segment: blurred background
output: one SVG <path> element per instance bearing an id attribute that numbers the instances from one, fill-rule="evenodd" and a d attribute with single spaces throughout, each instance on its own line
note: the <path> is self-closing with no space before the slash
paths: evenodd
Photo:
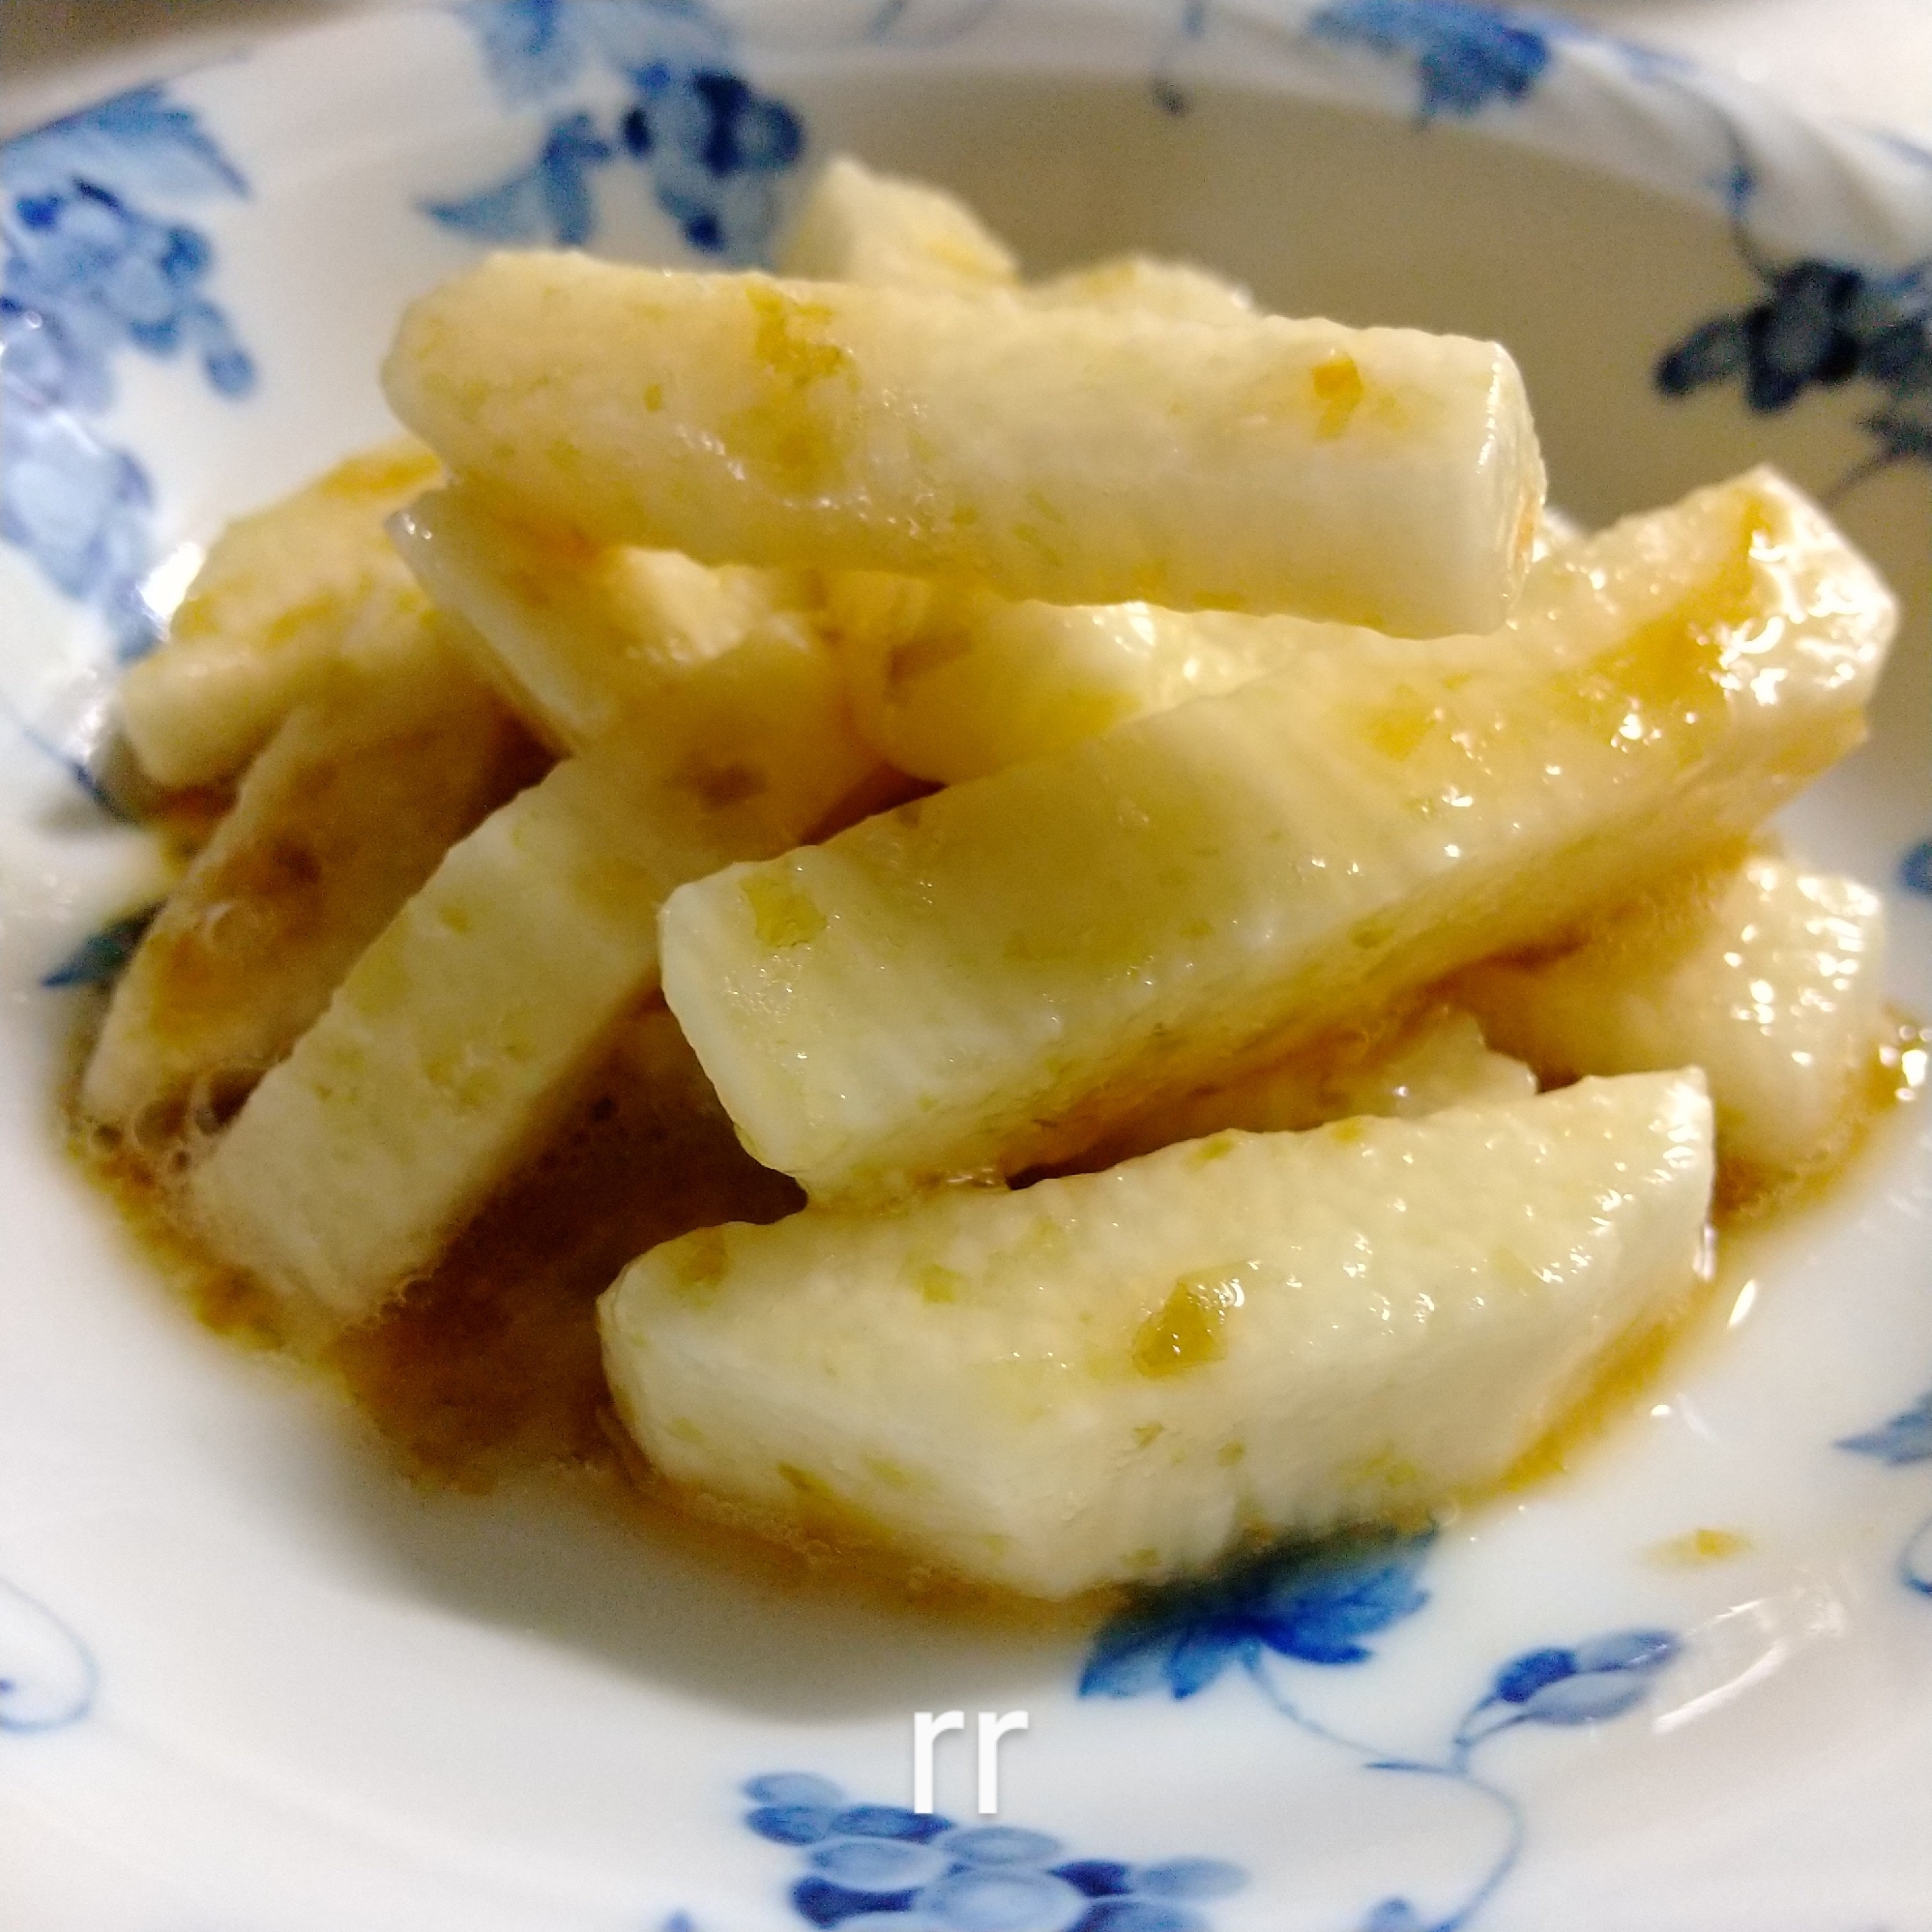
<path id="1" fill-rule="evenodd" d="M 1675 50 L 1760 84 L 1813 112 L 1888 129 L 1932 145 L 1932 0 L 1540 0 L 1536 12 L 1567 15 L 1614 33 Z M 393 0 L 0 0 L 0 135 L 15 132 L 136 79 L 239 50 L 258 38 Z"/>

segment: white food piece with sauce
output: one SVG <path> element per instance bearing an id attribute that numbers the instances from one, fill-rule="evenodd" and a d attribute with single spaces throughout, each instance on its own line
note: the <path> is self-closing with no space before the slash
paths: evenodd
<path id="1" fill-rule="evenodd" d="M 801 574 L 702 566 L 677 552 L 587 544 L 568 532 L 517 521 L 468 485 L 459 483 L 423 495 L 390 521 L 390 534 L 400 555 L 440 608 L 461 622 L 458 638 L 469 646 L 476 667 L 538 734 L 562 752 L 586 750 L 654 700 L 665 682 L 739 644 L 763 619 L 808 604 L 812 593 Z"/>
<path id="2" fill-rule="evenodd" d="M 847 156 L 831 160 L 815 178 L 778 257 L 778 269 L 787 278 L 982 294 L 1010 291 L 1017 286 L 1017 268 L 1011 251 L 963 201 L 932 186 L 877 172 Z"/>
<path id="3" fill-rule="evenodd" d="M 1856 743 L 1897 614 L 1885 584 L 1808 500 L 1770 471 L 1757 471 L 1560 550 L 1539 566 L 1505 637 L 1419 646 L 1359 641 L 1220 698 L 1205 698 L 872 819 L 819 846 L 723 872 L 675 893 L 662 914 L 664 991 L 750 1150 L 824 1201 L 883 1200 L 921 1183 L 1061 1161 L 1148 1108 L 1260 1063 L 1491 953 L 1558 937 L 1599 904 L 1634 894 L 1693 853 L 1735 841 Z"/>
<path id="4" fill-rule="evenodd" d="M 1493 629 L 1505 619 L 1527 567 L 1543 494 L 1543 469 L 1519 372 L 1503 348 L 1468 338 L 1272 317 L 1211 325 L 1124 308 L 993 302 L 928 291 L 651 270 L 542 251 L 496 255 L 411 305 L 384 367 L 391 404 L 457 472 L 478 471 L 533 513 L 601 540 L 678 548 L 702 561 L 972 576 L 1009 597 L 1298 612 L 1414 635 Z"/>
<path id="5" fill-rule="evenodd" d="M 838 646 L 858 726 L 885 760 L 918 776 L 950 784 L 1063 750 L 1106 729 L 1202 696 L 1219 695 L 1293 664 L 1311 650 L 1343 648 L 1360 633 L 1351 627 L 1284 615 L 1172 610 L 1142 601 L 1094 606 L 1008 600 L 974 585 L 873 572 L 830 572 L 825 591 L 826 618 Z M 1546 509 L 1536 539 L 1538 558 L 1575 536 L 1566 520 Z"/>
<path id="6" fill-rule="evenodd" d="M 1420 1118 L 1451 1106 L 1487 1105 L 1535 1097 L 1537 1075 L 1523 1061 L 1492 1050 L 1471 1012 L 1441 1006 L 1368 1029 L 1361 1037 L 1330 1039 L 1225 1084 L 1212 1084 L 1156 1108 L 1108 1134 L 1102 1148 L 1083 1154 L 1083 1167 L 1108 1163 L 1232 1128 L 1252 1132 L 1299 1131 L 1358 1115 Z"/>
<path id="7" fill-rule="evenodd" d="M 383 529 L 383 519 L 438 480 L 440 466 L 429 452 L 411 438 L 398 438 L 352 457 L 293 493 L 226 526 L 202 564 L 159 648 L 129 670 L 120 688 L 121 724 L 143 769 L 159 783 L 170 787 L 218 782 L 243 770 L 295 706 L 319 688 L 366 605 L 384 597 L 416 592 Z"/>
<path id="8" fill-rule="evenodd" d="M 81 1085 L 81 1110 L 94 1121 L 138 1129 L 202 1098 L 227 1103 L 284 1054 L 320 1013 L 355 960 L 441 863 L 445 852 L 531 776 L 535 747 L 471 670 L 443 620 L 418 600 L 375 596 L 318 688 L 290 713 L 246 774 L 231 809 L 175 887 L 118 981 Z"/>
<path id="9" fill-rule="evenodd" d="M 734 648 L 662 684 L 649 711 L 560 766 L 452 847 L 431 878 L 358 961 L 319 1020 L 262 1082 L 191 1182 L 191 1204 L 215 1250 L 282 1291 L 305 1292 L 348 1321 L 369 1314 L 430 1262 L 516 1166 L 541 1147 L 607 1050 L 616 1029 L 658 986 L 658 909 L 673 887 L 749 854 L 776 852 L 806 836 L 872 770 L 871 757 L 846 729 L 836 673 L 824 643 L 797 617 L 769 617 Z"/>
<path id="10" fill-rule="evenodd" d="M 1029 286 L 1026 299 L 1047 306 L 1069 305 L 1138 309 L 1175 319 L 1210 323 L 1245 321 L 1260 313 L 1250 292 L 1243 285 L 1192 264 L 1129 253 L 1100 261 Z"/>
<path id="11" fill-rule="evenodd" d="M 1491 1038 L 1552 1080 L 1688 1065 L 1702 1067 L 1710 1083 L 1722 1155 L 1763 1174 L 1788 1173 L 1831 1159 L 1841 1149 L 1859 1087 L 1869 1076 L 1883 1020 L 1884 907 L 1878 895 L 1850 877 L 1812 873 L 1785 859 L 1761 853 L 1737 865 L 1690 872 L 1633 904 L 1610 909 L 1594 920 L 1577 947 L 1546 959 L 1490 961 L 1458 979 L 1454 996 L 1477 1011 Z"/>
<path id="12" fill-rule="evenodd" d="M 1615 1345 L 1672 1312 L 1697 1277 L 1712 1177 L 1711 1112 L 1697 1074 L 1586 1081 L 1555 1095 L 1406 1121 L 1358 1120 L 1302 1134 L 1224 1135 L 1020 1191 L 940 1189 L 874 1217 L 809 1210 L 768 1227 L 734 1224 L 665 1244 L 633 1264 L 600 1303 L 607 1372 L 628 1425 L 657 1468 L 776 1529 L 870 1537 L 963 1577 L 1047 1597 L 1195 1568 L 1253 1537 L 1315 1533 L 1346 1520 L 1413 1511 L 1498 1478 L 1573 1404 Z"/>

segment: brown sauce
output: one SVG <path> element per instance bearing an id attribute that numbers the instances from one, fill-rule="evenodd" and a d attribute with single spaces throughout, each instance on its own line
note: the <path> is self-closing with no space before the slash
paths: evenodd
<path id="1" fill-rule="evenodd" d="M 771 1222 L 804 1205 L 796 1184 L 750 1159 L 715 1105 L 688 1105 L 640 1084 L 621 1056 L 597 1082 L 564 1135 L 471 1224 L 431 1274 L 411 1286 L 389 1311 L 342 1335 L 327 1352 L 328 1364 L 416 1477 L 472 1489 L 485 1488 L 507 1472 L 535 1465 L 607 1463 L 612 1453 L 593 1304 L 629 1262 L 662 1240 L 727 1220 Z"/>
<path id="2" fill-rule="evenodd" d="M 410 1481 L 475 1494 L 533 1476 L 585 1484 L 655 1541 L 701 1551 L 705 1562 L 779 1588 L 831 1575 L 837 1586 L 940 1613 L 1054 1631 L 1093 1617 L 1093 1599 L 1042 1606 L 954 1582 L 876 1548 L 833 1515 L 805 1530 L 752 1520 L 732 1504 L 673 1489 L 650 1470 L 614 1417 L 600 1364 L 594 1303 L 629 1260 L 655 1244 L 721 1220 L 773 1221 L 803 1205 L 795 1184 L 750 1159 L 698 1075 L 640 1080 L 634 1032 L 618 1048 L 558 1141 L 485 1210 L 435 1269 L 374 1319 L 324 1342 L 304 1333 L 287 1302 L 209 1256 L 177 1214 L 180 1147 L 160 1157 L 79 1121 L 73 1101 L 91 1029 L 81 1028 L 67 1084 L 68 1145 L 113 1198 L 133 1234 L 204 1327 L 246 1347 L 280 1350 L 338 1384 Z M 1720 1334 L 1736 1273 L 1721 1259 L 1668 1316 L 1613 1351 L 1559 1422 L 1494 1485 L 1454 1503 L 1472 1505 L 1560 1478 L 1643 1406 L 1667 1370 Z M 1742 1229 L 1756 1231 L 1814 1205 L 1874 1137 L 1887 1116 L 1924 1088 L 1932 1034 L 1894 1017 L 1830 1156 L 1794 1177 L 1720 1172 L 1716 1222 L 1720 1258 Z"/>

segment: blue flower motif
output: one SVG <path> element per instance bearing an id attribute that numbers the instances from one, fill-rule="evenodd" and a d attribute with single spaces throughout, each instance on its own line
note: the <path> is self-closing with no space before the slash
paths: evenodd
<path id="1" fill-rule="evenodd" d="M 701 0 L 487 0 L 461 10 L 480 39 L 486 69 L 508 105 L 546 101 L 576 81 L 592 58 L 626 80 L 630 98 L 606 128 L 584 107 L 552 116 L 536 158 L 516 173 L 471 195 L 424 204 L 424 212 L 444 224 L 486 240 L 582 246 L 594 239 L 598 219 L 592 174 L 618 160 L 633 162 L 649 175 L 656 198 L 693 248 L 741 263 L 761 258 L 777 217 L 776 179 L 797 164 L 805 146 L 803 125 L 785 103 L 759 94 L 731 67 L 731 37 Z"/>
<path id="2" fill-rule="evenodd" d="M 1504 11 L 1466 0 L 1334 0 L 1312 15 L 1307 29 L 1315 38 L 1365 46 L 1382 55 L 1414 57 L 1420 84 L 1419 114 L 1424 122 L 1443 115 L 1470 118 L 1493 101 L 1517 102 L 1527 97 L 1549 67 L 1552 55 L 1548 29 Z"/>
<path id="3" fill-rule="evenodd" d="M 1428 1597 L 1414 1580 L 1435 1534 L 1354 1530 L 1312 1543 L 1277 1545 L 1241 1556 L 1209 1574 L 1141 1591 L 1098 1635 L 1080 1683 L 1081 1695 L 1132 1696 L 1165 1685 L 1175 1698 L 1188 1698 L 1211 1685 L 1232 1664 L 1253 1671 L 1265 1651 L 1322 1667 L 1360 1664 L 1372 1654 L 1362 1641 L 1421 1609 Z"/>
<path id="4" fill-rule="evenodd" d="M 1810 387 L 1835 387 L 1862 375 L 1901 401 L 1932 392 L 1932 346 L 1922 275 L 1883 278 L 1846 265 L 1809 258 L 1779 267 L 1765 266 L 1766 299 L 1738 313 L 1715 317 L 1702 325 L 1659 360 L 1655 380 L 1666 395 L 1679 395 L 1732 377 L 1742 379 L 1747 404 L 1756 413 L 1777 413 L 1787 408 Z"/>
<path id="5" fill-rule="evenodd" d="M 125 657 L 138 656 L 159 630 L 140 587 L 151 559 L 152 486 L 135 457 L 105 443 L 81 420 L 110 408 L 115 396 L 113 359 L 129 349 L 159 360 L 190 354 L 217 394 L 241 398 L 255 386 L 256 368 L 225 313 L 208 295 L 216 253 L 198 228 L 147 212 L 141 197 L 246 193 L 244 180 L 189 111 L 169 102 L 162 88 L 148 85 L 0 145 L 0 231 L 5 243 L 4 279 L 0 281 L 0 355 L 4 356 L 4 397 L 0 397 L 0 537 L 25 550 L 62 594 L 100 609 Z"/>
<path id="6" fill-rule="evenodd" d="M 1932 896 L 1932 838 L 1919 843 L 1908 851 L 1900 864 L 1900 879 L 1905 888 L 1919 894 Z"/>
<path id="7" fill-rule="evenodd" d="M 1062 1842 L 1044 1832 L 1005 1825 L 957 1825 L 949 1819 L 888 1805 L 848 1803 L 838 1786 L 813 1773 L 778 1772 L 753 1779 L 743 1789 L 753 1804 L 746 1825 L 770 1841 L 800 1848 L 809 1868 L 789 1893 L 795 1912 L 809 1924 L 851 1932 L 1213 1932 L 1194 1905 L 1232 1895 L 1247 1882 L 1241 1868 L 1215 1859 L 1185 1858 L 1139 1865 L 1115 1860 L 1065 1859 Z"/>
<path id="8" fill-rule="evenodd" d="M 30 1733 L 49 1731 L 81 1719 L 91 1708 L 99 1683 L 96 1665 L 85 1645 L 49 1610 L 15 1587 L 0 1579 L 0 1732 Z"/>
<path id="9" fill-rule="evenodd" d="M 103 987 L 111 984 L 123 971 L 161 908 L 157 903 L 115 921 L 92 934 L 42 979 L 42 986 L 51 990 L 90 986 Z"/>
<path id="10" fill-rule="evenodd" d="M 1838 484 L 1839 491 L 1880 469 L 1904 461 L 1932 462 L 1932 260 L 1890 274 L 1815 257 L 1778 262 L 1756 244 L 1744 218 L 1757 184 L 1741 149 L 1734 157 L 1728 191 L 1735 245 L 1765 291 L 1758 303 L 1704 321 L 1659 358 L 1653 376 L 1659 392 L 1674 398 L 1733 380 L 1740 382 L 1748 409 L 1760 414 L 1780 414 L 1809 391 L 1863 382 L 1876 392 L 1877 405 L 1861 422 L 1876 445 L 1872 457 Z"/>
<path id="11" fill-rule="evenodd" d="M 1527 1836 L 1522 1809 L 1512 1795 L 1477 1774 L 1472 1758 L 1491 1737 L 1524 1723 L 1572 1728 L 1609 1721 L 1635 1708 L 1681 1648 L 1671 1632 L 1647 1627 L 1613 1632 L 1571 1646 L 1538 1648 L 1510 1659 L 1464 1717 L 1440 1760 L 1388 1756 L 1308 1715 L 1265 1666 L 1269 1654 L 1322 1666 L 1362 1664 L 1371 1654 L 1364 1639 L 1418 1612 L 1428 1600 L 1416 1576 L 1434 1534 L 1406 1535 L 1386 1529 L 1348 1531 L 1315 1544 L 1279 1546 L 1245 1556 L 1205 1577 L 1145 1591 L 1098 1635 L 1082 1677 L 1082 1694 L 1126 1696 L 1164 1686 L 1177 1698 L 1190 1697 L 1238 1662 L 1273 1707 L 1310 1737 L 1353 1753 L 1366 1771 L 1450 1780 L 1483 1796 L 1500 1811 L 1507 1827 L 1504 1848 L 1455 1912 L 1427 1920 L 1411 1900 L 1392 1895 L 1374 1905 L 1357 1932 L 1462 1932 L 1511 1873 Z M 1194 1915 L 1156 1916 L 1155 1900 L 1214 1896 L 1215 1872 L 1186 1862 L 1139 1872 L 1133 1912 L 1081 1920 L 1082 1931 L 1187 1928 Z M 1111 1868 L 1066 1866 L 1060 1876 L 1075 1879 L 1113 1915 L 1115 1876 Z"/>
<path id="12" fill-rule="evenodd" d="M 0 147 L 0 171 L 10 197 L 59 192 L 77 175 L 122 194 L 148 192 L 174 198 L 194 198 L 216 192 L 247 193 L 246 181 L 190 110 L 171 102 L 161 84 L 149 83 L 14 137 Z"/>

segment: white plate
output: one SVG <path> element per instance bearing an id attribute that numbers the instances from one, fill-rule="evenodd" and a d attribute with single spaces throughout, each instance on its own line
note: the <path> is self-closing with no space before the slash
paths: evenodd
<path id="1" fill-rule="evenodd" d="M 1670 1361 L 1644 1406 L 1570 1475 L 1342 1573 L 1287 1561 L 1169 1605 L 1171 1621 L 1080 1689 L 1092 1633 L 979 1628 L 757 1577 L 619 1523 L 590 1489 L 532 1482 L 484 1499 L 413 1492 L 328 1392 L 195 1328 L 55 1147 L 51 1094 L 71 1004 L 41 982 L 154 887 L 153 861 L 70 777 L 99 738 L 117 639 L 133 646 L 220 522 L 383 429 L 373 369 L 399 304 L 496 238 L 572 239 L 653 258 L 759 251 L 810 156 L 840 148 L 964 189 L 1040 268 L 1131 245 L 1193 255 L 1250 278 L 1273 305 L 1501 335 L 1530 376 L 1561 501 L 1595 520 L 1769 457 L 1835 500 L 1912 605 L 1874 740 L 1792 815 L 1803 850 L 1893 889 L 1895 993 L 1932 1012 L 1927 781 L 1932 157 L 1813 127 L 1672 62 L 1450 0 L 1268 1 L 822 0 L 714 10 L 696 0 L 491 5 L 358 19 L 79 116 L 5 151 L 8 314 L 0 680 L 12 742 L 0 773 L 0 1920 L 41 1932 L 766 1928 L 983 1932 L 1397 1932 L 1454 1927 L 1800 1932 L 1932 1926 L 1932 1176 L 1924 1119 L 1901 1118 L 1827 1205 L 1733 1266 L 1730 1329 Z M 968 1748 L 941 1747 L 942 1837 L 908 1811 L 915 1711 L 1029 1712 L 1003 1748 L 998 1837 L 979 1837 Z M 1656 1550 L 1701 1526 L 1747 1539 L 1728 1562 L 1674 1567 Z"/>

